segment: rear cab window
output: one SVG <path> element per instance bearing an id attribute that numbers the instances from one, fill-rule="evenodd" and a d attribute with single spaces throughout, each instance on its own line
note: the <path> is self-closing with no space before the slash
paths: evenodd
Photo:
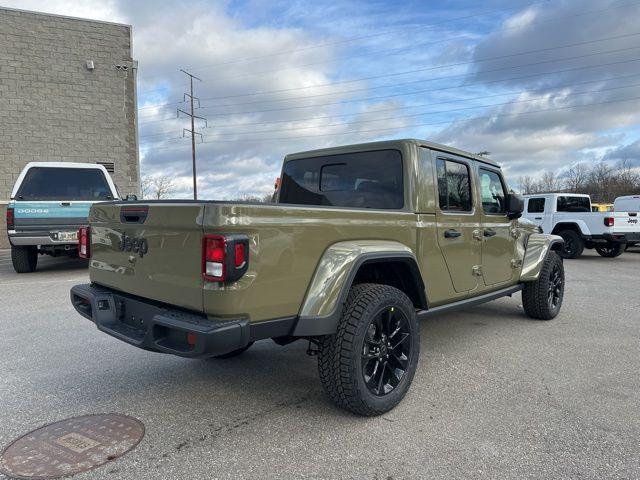
<path id="1" fill-rule="evenodd" d="M 529 198 L 527 206 L 527 213 L 544 213 L 545 205 L 545 198 Z"/>
<path id="2" fill-rule="evenodd" d="M 380 150 L 376 151 L 348 153 L 287 161 L 284 166 L 280 190 L 279 203 L 305 205 L 382 209 L 400 209 L 404 208 L 403 163 L 401 153 L 397 150 Z"/>
<path id="3" fill-rule="evenodd" d="M 615 200 L 613 210 L 617 212 L 640 212 L 640 196 L 632 196 L 634 197 L 619 198 Z"/>
<path id="4" fill-rule="evenodd" d="M 440 210 L 444 212 L 457 213 L 468 213 L 472 211 L 472 200 L 470 174 L 469 166 L 460 162 L 438 158 L 437 163 L 437 176 L 439 203 Z"/>
<path id="5" fill-rule="evenodd" d="M 557 212 L 570 212 L 574 213 L 591 212 L 591 206 L 589 197 L 565 196 L 560 196 L 557 200 Z"/>
<path id="6" fill-rule="evenodd" d="M 45 201 L 49 200 L 62 201 L 101 201 L 113 199 L 112 192 L 102 171 L 97 169 L 77 168 L 33 167 L 28 170 L 22 182 L 16 195 L 16 199 L 21 200 Z"/>

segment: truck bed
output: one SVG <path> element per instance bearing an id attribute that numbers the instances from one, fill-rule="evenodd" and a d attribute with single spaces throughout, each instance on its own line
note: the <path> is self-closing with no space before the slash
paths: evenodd
<path id="1" fill-rule="evenodd" d="M 394 240 L 416 249 L 416 215 L 406 212 L 234 202 L 154 201 L 150 202 L 109 202 L 95 205 L 91 211 L 92 243 L 90 278 L 93 283 L 221 318 L 241 314 L 253 321 L 257 321 L 297 315 L 308 285 L 320 258 L 329 245 L 341 241 L 364 238 Z M 248 270 L 240 280 L 231 284 L 205 282 L 202 275 L 202 241 L 206 234 L 231 234 L 240 233 L 248 236 L 250 252 Z M 144 256 L 119 248 L 124 235 L 131 240 L 144 239 L 148 248 Z M 128 216 L 124 211 L 134 212 Z"/>

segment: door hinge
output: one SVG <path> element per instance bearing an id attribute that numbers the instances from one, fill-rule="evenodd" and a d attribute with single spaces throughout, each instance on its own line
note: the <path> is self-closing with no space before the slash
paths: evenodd
<path id="1" fill-rule="evenodd" d="M 481 231 L 482 230 L 476 229 L 472 232 L 473 239 L 477 240 L 478 241 L 482 241 L 483 239 L 483 235 Z"/>
<path id="2" fill-rule="evenodd" d="M 523 261 L 519 259 L 515 259 L 511 260 L 511 267 L 514 269 L 520 268 L 523 264 Z"/>
<path id="3" fill-rule="evenodd" d="M 482 266 L 478 265 L 472 267 L 472 274 L 475 276 L 482 276 Z"/>

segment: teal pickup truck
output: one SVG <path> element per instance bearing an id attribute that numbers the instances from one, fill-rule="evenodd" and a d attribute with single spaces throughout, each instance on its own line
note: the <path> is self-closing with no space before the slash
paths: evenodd
<path id="1" fill-rule="evenodd" d="M 27 165 L 20 174 L 12 191 L 6 214 L 7 232 L 11 247 L 13 269 L 18 273 L 25 273 L 35 271 L 39 254 L 76 256 L 78 252 L 77 233 L 79 226 L 86 224 L 90 208 L 96 202 L 119 199 L 117 189 L 105 167 L 98 164 L 59 162 L 32 162 Z"/>

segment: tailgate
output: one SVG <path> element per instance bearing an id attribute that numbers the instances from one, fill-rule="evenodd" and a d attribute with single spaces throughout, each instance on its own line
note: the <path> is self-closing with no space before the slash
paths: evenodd
<path id="1" fill-rule="evenodd" d="M 42 231 L 71 230 L 75 233 L 78 226 L 86 224 L 91 202 L 63 201 L 16 201 L 14 205 L 14 223 L 16 231 Z"/>
<path id="2" fill-rule="evenodd" d="M 616 212 L 609 212 L 614 215 L 614 221 L 613 234 L 621 234 L 640 233 L 640 212 L 634 212 L 614 211 Z"/>
<path id="3" fill-rule="evenodd" d="M 196 203 L 128 203 L 103 203 L 94 205 L 90 213 L 91 245 L 90 278 L 92 282 L 146 298 L 160 301 L 193 310 L 202 311 L 202 222 L 204 205 Z"/>

